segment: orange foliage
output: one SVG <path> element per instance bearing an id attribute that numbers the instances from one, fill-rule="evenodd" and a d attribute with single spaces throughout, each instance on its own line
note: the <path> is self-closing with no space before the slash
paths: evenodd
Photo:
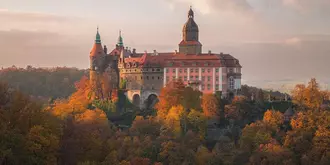
<path id="1" fill-rule="evenodd" d="M 183 100 L 183 96 L 182 94 L 184 90 L 185 87 L 182 81 L 171 81 L 165 86 L 167 87 L 162 88 L 159 96 L 159 100 L 161 100 L 157 103 L 156 108 L 158 109 L 158 113 L 161 117 L 162 116 L 166 115 L 168 110 L 173 106 L 175 106 L 180 105 L 181 101 L 182 98 Z"/>
<path id="2" fill-rule="evenodd" d="M 320 108 L 324 100 L 326 100 L 328 96 L 327 97 L 328 93 L 327 91 L 321 91 L 319 87 L 319 84 L 317 83 L 315 78 L 314 78 L 309 81 L 307 88 L 305 85 L 301 84 L 296 85 L 296 86 L 292 92 L 293 100 L 298 104 L 301 106 L 304 106 L 310 109 L 311 109 L 315 110 Z"/>
<path id="3" fill-rule="evenodd" d="M 267 110 L 264 115 L 263 121 L 270 124 L 275 126 L 279 126 L 283 124 L 284 122 L 284 117 L 282 113 L 278 111 L 271 110 Z"/>
<path id="4" fill-rule="evenodd" d="M 206 117 L 212 117 L 219 116 L 219 108 L 220 108 L 218 99 L 212 94 L 204 94 L 202 98 L 202 108 L 204 113 Z"/>

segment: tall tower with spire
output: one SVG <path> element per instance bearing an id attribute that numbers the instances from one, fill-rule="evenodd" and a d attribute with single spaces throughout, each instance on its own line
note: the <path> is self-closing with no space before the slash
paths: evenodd
<path id="1" fill-rule="evenodd" d="M 121 29 L 119 32 L 119 35 L 116 46 L 116 49 L 121 50 L 124 48 L 124 44 L 123 39 L 121 32 Z"/>
<path id="2" fill-rule="evenodd" d="M 199 41 L 199 29 L 194 19 L 194 12 L 192 9 L 192 7 L 190 7 L 190 9 L 188 13 L 188 19 L 186 23 L 185 23 L 182 31 L 183 33 L 182 38 L 183 36 L 182 40 L 179 45 L 179 52 L 185 54 L 201 54 L 202 52 L 202 45 Z"/>

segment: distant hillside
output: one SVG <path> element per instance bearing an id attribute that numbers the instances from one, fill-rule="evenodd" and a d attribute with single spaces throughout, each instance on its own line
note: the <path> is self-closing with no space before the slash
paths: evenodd
<path id="1" fill-rule="evenodd" d="M 286 94 L 288 98 L 289 97 L 288 94 L 279 92 L 280 91 L 270 91 L 259 88 L 246 85 L 242 85 L 241 90 L 241 94 L 245 96 L 249 99 L 253 98 L 252 97 L 252 95 L 255 100 L 268 100 L 270 95 L 271 99 L 272 100 L 284 100 L 286 96 L 285 96 Z"/>
<path id="2" fill-rule="evenodd" d="M 66 98 L 72 94 L 75 90 L 75 85 L 74 87 L 75 82 L 79 81 L 83 75 L 88 75 L 86 70 L 82 70 L 75 68 L 60 67 L 52 68 L 36 68 L 29 66 L 26 68 L 18 68 L 14 66 L 9 68 L 4 68 L 0 70 L 0 81 L 8 83 L 11 88 L 17 89 L 31 96 L 41 98 L 47 99 L 52 98 Z"/>

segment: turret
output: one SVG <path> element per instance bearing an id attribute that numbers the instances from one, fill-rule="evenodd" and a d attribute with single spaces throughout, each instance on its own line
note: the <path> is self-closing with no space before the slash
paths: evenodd
<path id="1" fill-rule="evenodd" d="M 119 35 L 118 40 L 116 45 L 117 49 L 120 48 L 124 48 L 123 37 L 122 39 L 121 31 L 119 31 Z"/>
<path id="2" fill-rule="evenodd" d="M 102 62 L 104 59 L 106 55 L 106 54 L 102 46 L 101 42 L 101 38 L 99 33 L 99 29 L 97 27 L 97 32 L 94 45 L 93 46 L 91 51 L 90 52 L 90 70 L 94 70 L 98 71 L 102 66 Z"/>

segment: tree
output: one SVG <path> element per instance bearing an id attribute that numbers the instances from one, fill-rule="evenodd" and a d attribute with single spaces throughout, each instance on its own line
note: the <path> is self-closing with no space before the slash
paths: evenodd
<path id="1" fill-rule="evenodd" d="M 296 85 L 296 86 L 292 92 L 292 96 L 295 103 L 299 105 L 299 106 L 303 108 L 305 107 L 309 109 L 317 110 L 320 109 L 321 106 L 323 102 L 325 95 L 326 92 L 320 90 L 319 87 L 318 83 L 317 83 L 315 78 L 314 78 L 309 81 L 307 88 L 305 85 L 301 84 Z"/>
<path id="2" fill-rule="evenodd" d="M 219 111 L 220 106 L 219 103 L 218 99 L 212 94 L 204 94 L 202 100 L 202 108 L 205 116 L 208 117 L 216 117 L 220 116 Z"/>
<path id="3" fill-rule="evenodd" d="M 162 117 L 164 117 L 167 113 L 170 108 L 174 106 L 182 105 L 181 102 L 183 98 L 183 93 L 185 86 L 182 81 L 172 81 L 165 85 L 167 86 L 162 88 L 160 93 L 159 98 L 160 101 L 156 104 L 156 108 L 158 111 L 158 115 Z"/>
<path id="4" fill-rule="evenodd" d="M 282 113 L 278 111 L 272 110 L 267 110 L 264 115 L 263 121 L 267 123 L 276 127 L 277 127 L 281 126 L 284 122 L 284 117 Z"/>
<path id="5" fill-rule="evenodd" d="M 319 109 L 323 101 L 323 97 L 321 91 L 320 91 L 318 83 L 317 83 L 315 78 L 313 78 L 308 84 L 308 85 L 304 92 L 305 105 L 309 108 L 312 109 Z"/>
<path id="6" fill-rule="evenodd" d="M 295 103 L 301 106 L 304 105 L 305 97 L 304 99 L 304 94 L 305 88 L 306 88 L 304 84 L 297 84 L 293 90 L 291 91 L 292 95 L 292 97 Z"/>

